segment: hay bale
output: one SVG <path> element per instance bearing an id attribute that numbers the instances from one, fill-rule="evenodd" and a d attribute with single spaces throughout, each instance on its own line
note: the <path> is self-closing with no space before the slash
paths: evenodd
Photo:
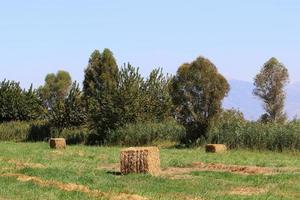
<path id="1" fill-rule="evenodd" d="M 205 149 L 207 153 L 223 153 L 227 151 L 227 149 L 226 145 L 222 144 L 209 144 L 207 145 L 206 145 Z"/>
<path id="2" fill-rule="evenodd" d="M 120 157 L 120 164 L 121 172 L 122 174 L 137 173 L 148 173 L 152 175 L 158 175 L 160 172 L 160 162 L 159 149 L 156 147 L 133 147 L 121 150 Z"/>
<path id="3" fill-rule="evenodd" d="M 49 142 L 50 144 L 50 148 L 55 149 L 65 149 L 66 147 L 66 140 L 63 138 L 51 138 Z"/>

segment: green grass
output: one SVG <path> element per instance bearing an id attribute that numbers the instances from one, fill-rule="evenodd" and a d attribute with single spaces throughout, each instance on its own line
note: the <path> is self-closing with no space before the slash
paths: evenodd
<path id="1" fill-rule="evenodd" d="M 154 177 L 147 175 L 132 174 L 127 176 L 117 176 L 99 168 L 101 165 L 119 162 L 119 154 L 120 148 L 116 147 L 103 147 L 69 146 L 66 150 L 58 151 L 50 150 L 47 143 L 9 143 L 0 142 L 0 199 L 93 199 L 93 197 L 81 192 L 67 192 L 51 186 L 43 187 L 32 182 L 20 182 L 14 177 L 3 177 L 1 174 L 12 173 L 17 173 L 41 178 L 45 180 L 53 180 L 65 183 L 74 183 L 87 186 L 91 189 L 99 190 L 103 192 L 136 194 L 151 199 L 192 199 L 196 197 L 204 199 L 300 199 L 300 174 L 295 172 L 283 173 L 271 175 L 251 175 L 247 176 L 225 172 L 192 172 L 187 175 L 188 178 L 171 179 L 167 177 Z M 161 149 L 161 161 L 162 168 L 173 167 L 185 167 L 189 166 L 194 162 L 221 163 L 228 164 L 261 166 L 268 167 L 287 167 L 300 168 L 300 152 L 286 152 L 282 153 L 270 152 L 258 152 L 243 150 L 237 150 L 224 154 L 208 154 L 204 153 L 203 149 Z M 247 196 L 243 195 L 229 194 L 229 191 L 242 187 L 261 188 L 267 191 L 260 194 Z M 7 161 L 12 160 L 27 163 L 38 163 L 43 164 L 47 168 L 16 168 L 14 164 Z"/>

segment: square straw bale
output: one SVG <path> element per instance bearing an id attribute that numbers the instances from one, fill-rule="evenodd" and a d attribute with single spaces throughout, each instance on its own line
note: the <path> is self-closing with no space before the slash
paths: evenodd
<path id="1" fill-rule="evenodd" d="M 120 157 L 120 164 L 121 172 L 122 174 L 137 173 L 148 173 L 152 175 L 158 175 L 160 172 L 160 160 L 159 149 L 156 147 L 133 147 L 121 150 Z"/>
<path id="2" fill-rule="evenodd" d="M 55 149 L 65 149 L 66 147 L 66 140 L 63 138 L 52 138 L 49 140 L 50 148 Z"/>
<path id="3" fill-rule="evenodd" d="M 207 144 L 205 147 L 206 152 L 209 153 L 223 153 L 227 151 L 227 149 L 226 145 L 222 144 Z"/>

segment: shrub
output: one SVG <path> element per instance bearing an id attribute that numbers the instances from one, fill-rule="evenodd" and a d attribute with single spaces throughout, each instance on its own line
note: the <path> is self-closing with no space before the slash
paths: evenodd
<path id="1" fill-rule="evenodd" d="M 27 137 L 28 132 L 30 128 L 30 127 L 29 123 L 21 122 L 5 122 L 0 124 L 0 140 L 5 141 L 22 141 L 26 139 Z"/>
<path id="2" fill-rule="evenodd" d="M 258 122 L 242 122 L 234 121 L 236 122 L 222 124 L 218 128 L 212 129 L 211 136 L 208 142 L 211 143 L 222 143 L 226 144 L 230 148 L 245 148 L 261 150 L 274 150 L 278 151 L 289 150 L 300 150 L 300 122 L 294 121 L 286 124 L 268 123 L 267 124 Z"/>
<path id="3" fill-rule="evenodd" d="M 46 138 L 50 136 L 49 133 L 49 128 L 46 124 L 46 123 L 42 121 L 23 122 L 17 121 L 13 121 L 15 122 L 8 122 L 0 123 L 0 140 L 3 141 L 14 141 L 18 142 L 23 141 L 42 141 Z"/>
<path id="4" fill-rule="evenodd" d="M 68 145 L 73 144 L 83 144 L 87 142 L 88 134 L 88 129 L 84 128 L 76 127 L 72 128 L 70 128 L 61 130 L 61 131 L 57 129 L 52 129 L 51 132 L 51 137 L 61 137 L 66 139 L 66 142 Z"/>
<path id="5" fill-rule="evenodd" d="M 136 146 L 149 145 L 153 144 L 158 141 L 174 141 L 178 142 L 185 134 L 185 128 L 177 123 L 175 120 L 170 120 L 161 123 L 147 122 L 143 122 L 132 124 L 128 124 L 123 127 L 111 132 L 111 136 L 109 142 L 112 144 L 124 145 L 126 146 L 131 145 Z"/>
<path id="6" fill-rule="evenodd" d="M 17 121 L 15 122 L 10 122 L 0 123 L 0 141 L 9 141 L 24 142 L 28 141 L 31 142 L 44 141 L 48 141 L 50 137 L 62 137 L 66 139 L 67 144 L 79 144 L 87 142 L 88 130 L 85 128 L 77 127 L 65 129 L 61 130 L 50 126 L 46 121 L 42 121 L 22 122 Z"/>

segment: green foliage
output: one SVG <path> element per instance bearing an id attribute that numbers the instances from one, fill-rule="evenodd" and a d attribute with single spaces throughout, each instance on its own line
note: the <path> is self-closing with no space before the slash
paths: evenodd
<path id="1" fill-rule="evenodd" d="M 157 68 L 159 69 L 154 69 L 150 74 L 148 78 L 144 82 L 142 87 L 143 99 L 143 103 L 142 101 L 143 107 L 143 120 L 154 121 L 162 121 L 170 117 L 171 115 L 172 108 L 173 106 L 171 97 L 169 93 L 169 90 L 170 78 L 165 76 L 164 75 L 161 68 Z"/>
<path id="2" fill-rule="evenodd" d="M 46 123 L 42 121 L 38 121 L 26 122 L 14 121 L 16 122 L 10 122 L 0 123 L 0 140 L 3 141 L 14 141 L 18 142 L 25 141 L 44 141 L 45 138 L 49 138 L 50 134 L 49 129 L 46 124 Z"/>
<path id="3" fill-rule="evenodd" d="M 84 94 L 88 97 L 96 97 L 98 92 L 99 93 L 103 94 L 108 93 L 113 93 L 117 85 L 118 65 L 117 67 L 116 61 L 114 57 L 112 52 L 108 49 L 103 49 L 105 50 L 101 53 L 97 50 L 96 50 L 91 54 L 88 65 L 85 71 L 84 79 L 83 84 L 83 88 Z"/>
<path id="4" fill-rule="evenodd" d="M 86 142 L 88 137 L 88 129 L 83 127 L 72 127 L 61 129 L 56 128 L 51 126 L 45 121 L 38 121 L 24 122 L 17 121 L 15 122 L 10 122 L 0 123 L 0 141 L 7 141 L 24 142 L 28 141 L 33 142 L 44 141 L 48 141 L 49 138 L 54 137 L 61 137 L 65 138 L 68 144 L 81 144 Z"/>
<path id="5" fill-rule="evenodd" d="M 35 90 L 31 86 L 29 90 L 22 90 L 18 82 L 4 80 L 4 81 L 0 82 L 0 122 L 8 121 L 25 120 L 30 121 L 28 120 L 33 120 L 37 119 L 42 115 L 43 111 L 42 103 L 39 99 Z"/>
<path id="6" fill-rule="evenodd" d="M 202 57 L 198 57 L 196 60 L 189 64 L 190 63 L 183 64 L 178 70 L 176 75 L 172 80 L 170 86 L 170 92 L 175 108 L 175 118 L 187 128 L 187 137 L 185 142 L 194 142 L 201 137 L 208 138 L 208 129 L 212 120 L 217 118 L 222 109 L 221 108 L 221 104 L 223 99 L 227 94 L 229 90 L 229 85 L 226 80 L 218 71 L 215 65 L 208 60 Z"/>
<path id="7" fill-rule="evenodd" d="M 148 78 L 144 81 L 138 69 L 129 64 L 125 65 L 119 70 L 111 52 L 106 49 L 102 54 L 96 50 L 91 56 L 88 67 L 85 71 L 84 89 L 83 89 L 87 107 L 91 131 L 90 139 L 90 143 L 104 143 L 108 141 L 109 135 L 112 131 L 127 124 L 135 123 L 139 121 L 160 121 L 165 119 L 171 115 L 172 102 L 168 92 L 168 86 L 169 80 L 163 74 L 161 69 L 157 69 L 153 70 Z"/>
<path id="8" fill-rule="evenodd" d="M 134 67 L 127 63 L 120 71 L 118 77 L 118 86 L 116 99 L 117 101 L 115 105 L 118 107 L 119 126 L 129 123 L 135 123 L 143 117 L 143 110 L 144 104 L 143 99 L 144 97 L 142 91 L 142 86 L 144 82 L 142 77 L 139 72 L 139 69 Z"/>
<path id="9" fill-rule="evenodd" d="M 145 122 L 140 122 L 133 124 L 128 124 L 114 131 L 112 131 L 110 139 L 110 143 L 113 144 L 123 145 L 127 146 L 131 145 L 135 146 L 148 145 L 152 145 L 156 142 L 161 141 L 168 141 L 179 142 L 179 140 L 185 136 L 185 128 L 177 123 L 176 121 L 170 119 L 170 120 L 163 122 L 159 123 Z"/>
<path id="10" fill-rule="evenodd" d="M 118 121 L 118 117 L 115 102 L 117 85 L 118 69 L 115 59 L 111 51 L 105 48 L 102 54 L 97 50 L 93 52 L 89 60 L 88 68 L 85 71 L 85 75 L 83 85 L 83 90 L 86 101 L 86 108 L 87 108 L 90 127 L 93 130 L 91 138 L 94 138 L 89 143 L 104 143 L 107 137 L 109 130 L 115 128 Z"/>
<path id="11" fill-rule="evenodd" d="M 230 148 L 245 148 L 263 150 L 272 150 L 276 151 L 291 150 L 300 149 L 300 122 L 296 121 L 290 122 L 286 124 L 274 123 L 246 122 L 242 117 L 236 115 L 232 115 L 231 117 L 226 116 L 226 120 L 221 120 L 215 128 L 210 130 L 210 137 L 208 141 L 210 143 L 222 143 L 226 144 Z"/>
<path id="12" fill-rule="evenodd" d="M 67 128 L 60 130 L 55 128 L 51 130 L 51 137 L 58 137 L 65 138 L 68 145 L 77 144 L 85 144 L 87 141 L 89 133 L 87 128 L 79 127 L 69 127 L 71 128 Z"/>
<path id="13" fill-rule="evenodd" d="M 69 73 L 61 70 L 56 73 L 58 74 L 48 74 L 45 79 L 45 83 L 44 86 L 40 87 L 39 90 L 39 94 L 44 103 L 48 110 L 52 110 L 52 109 L 63 101 L 69 93 L 72 82 L 71 77 Z"/>
<path id="14" fill-rule="evenodd" d="M 255 84 L 254 95 L 258 96 L 264 103 L 264 108 L 266 113 L 261 116 L 261 121 L 266 122 L 284 122 L 286 119 L 286 115 L 283 110 L 284 110 L 285 95 L 284 88 L 288 81 L 289 77 L 288 71 L 286 67 L 275 58 L 271 58 L 268 62 L 265 63 L 260 72 L 255 78 Z"/>
<path id="15" fill-rule="evenodd" d="M 118 115 L 121 116 L 119 125 L 122 125 L 130 123 L 134 123 L 138 121 L 148 121 L 157 122 L 162 121 L 166 119 L 171 116 L 172 103 L 170 96 L 168 92 L 168 87 L 169 79 L 164 76 L 161 69 L 156 69 L 151 72 L 149 77 L 145 81 L 141 76 L 138 68 L 135 68 L 128 63 L 126 67 L 125 65 L 120 71 L 118 81 L 118 93 L 117 97 L 118 101 L 117 105 L 119 109 L 118 110 Z"/>
<path id="16" fill-rule="evenodd" d="M 83 96 L 81 91 L 77 82 L 75 81 L 72 85 L 70 90 L 69 93 L 66 98 L 62 101 L 57 102 L 55 106 L 53 108 L 49 113 L 49 121 L 51 125 L 57 128 L 63 129 L 64 128 L 77 126 L 81 126 L 85 124 L 87 119 L 87 115 L 84 104 Z"/>

